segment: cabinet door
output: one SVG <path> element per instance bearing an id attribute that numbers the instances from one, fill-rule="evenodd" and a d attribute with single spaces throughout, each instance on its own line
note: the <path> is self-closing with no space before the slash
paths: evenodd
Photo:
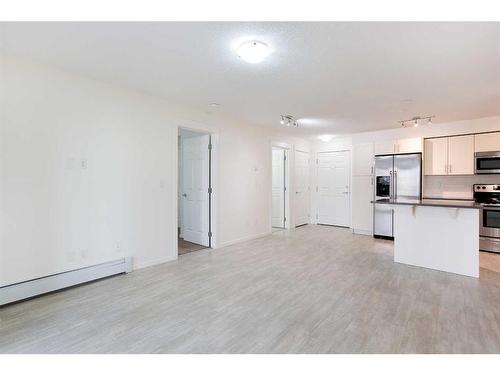
<path id="1" fill-rule="evenodd" d="M 373 199 L 374 189 L 372 176 L 353 176 L 352 185 L 352 227 L 355 232 L 365 234 L 372 234 L 373 230 L 373 204 L 369 202 Z"/>
<path id="2" fill-rule="evenodd" d="M 424 144 L 424 175 L 447 175 L 448 153 L 448 137 L 444 137 L 440 138 L 425 139 Z"/>
<path id="3" fill-rule="evenodd" d="M 361 144 L 353 144 L 353 175 L 369 175 L 373 174 L 374 152 L 374 147 L 373 143 L 365 143 Z"/>
<path id="4" fill-rule="evenodd" d="M 448 137 L 448 174 L 453 175 L 463 175 L 474 174 L 474 135 L 467 135 L 463 136 Z"/>
<path id="5" fill-rule="evenodd" d="M 495 133 L 475 134 L 475 152 L 500 151 L 500 132 L 493 132 Z"/>
<path id="6" fill-rule="evenodd" d="M 374 151 L 375 155 L 391 154 L 395 153 L 396 146 L 396 142 L 397 141 L 392 140 L 388 141 L 376 142 L 374 147 Z"/>
<path id="7" fill-rule="evenodd" d="M 422 152 L 422 139 L 418 137 L 414 138 L 410 138 L 402 139 L 398 140 L 396 148 L 396 153 L 405 153 Z"/>

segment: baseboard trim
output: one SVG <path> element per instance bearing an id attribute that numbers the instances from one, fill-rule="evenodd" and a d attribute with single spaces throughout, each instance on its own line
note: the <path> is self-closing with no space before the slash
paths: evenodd
<path id="1" fill-rule="evenodd" d="M 373 235 L 373 232 L 368 230 L 362 230 L 356 229 L 352 229 L 352 233 L 355 234 L 357 234 L 371 236 Z"/>
<path id="2" fill-rule="evenodd" d="M 136 270 L 161 264 L 175 260 L 179 258 L 177 256 L 171 257 L 173 256 L 167 256 L 169 257 L 164 257 L 149 261 L 143 262 L 134 262 L 133 269 L 134 270 Z"/>
<path id="3" fill-rule="evenodd" d="M 265 237 L 272 234 L 272 230 L 269 231 L 254 235 L 243 237 L 235 240 L 227 241 L 221 244 L 216 244 L 218 245 L 214 248 L 221 248 L 225 247 L 239 243 L 244 242 L 251 240 L 260 238 Z"/>
<path id="4" fill-rule="evenodd" d="M 95 280 L 123 273 L 128 273 L 132 271 L 132 261 L 131 257 L 127 257 L 116 260 L 103 263 L 96 265 L 83 268 L 60 273 L 48 276 L 0 287 L 0 306 L 8 304 L 69 287 Z"/>

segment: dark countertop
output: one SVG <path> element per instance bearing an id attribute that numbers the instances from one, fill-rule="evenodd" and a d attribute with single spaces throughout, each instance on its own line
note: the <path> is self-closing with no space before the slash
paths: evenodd
<path id="1" fill-rule="evenodd" d="M 387 199 L 379 199 L 381 200 L 371 201 L 371 203 L 381 204 L 402 205 L 410 205 L 438 207 L 459 208 L 480 209 L 483 207 L 472 200 L 462 200 L 440 199 L 399 199 L 395 200 Z"/>

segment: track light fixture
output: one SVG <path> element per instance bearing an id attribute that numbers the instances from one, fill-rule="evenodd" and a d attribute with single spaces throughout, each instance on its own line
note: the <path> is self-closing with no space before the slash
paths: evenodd
<path id="1" fill-rule="evenodd" d="M 427 120 L 427 125 L 431 125 L 432 124 L 432 120 L 435 116 L 433 115 L 431 116 L 416 116 L 412 118 L 407 120 L 403 120 L 399 121 L 402 127 L 406 127 L 411 125 L 412 123 L 413 127 L 417 127 L 421 124 L 421 120 Z"/>
<path id="2" fill-rule="evenodd" d="M 281 115 L 281 118 L 280 123 L 289 127 L 291 126 L 296 127 L 298 127 L 298 123 L 296 119 L 291 115 Z"/>

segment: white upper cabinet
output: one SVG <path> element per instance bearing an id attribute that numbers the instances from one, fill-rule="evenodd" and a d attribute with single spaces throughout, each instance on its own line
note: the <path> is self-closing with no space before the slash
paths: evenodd
<path id="1" fill-rule="evenodd" d="M 375 143 L 375 155 L 387 154 L 410 153 L 418 152 L 422 152 L 422 138 L 418 137 L 413 138 L 409 138 L 393 140 L 378 142 Z"/>
<path id="2" fill-rule="evenodd" d="M 373 143 L 363 143 L 361 144 L 354 144 L 352 148 L 353 150 L 353 175 L 373 175 L 374 151 L 374 147 Z"/>
<path id="3" fill-rule="evenodd" d="M 442 138 L 437 138 L 425 139 L 424 144 L 424 175 L 443 175 L 447 174 L 448 152 L 448 140 L 447 136 Z"/>
<path id="4" fill-rule="evenodd" d="M 465 175 L 474 174 L 474 135 L 466 135 L 464 136 L 442 137 L 438 138 L 426 139 L 424 143 L 424 175 Z"/>
<path id="5" fill-rule="evenodd" d="M 394 140 L 390 140 L 388 141 L 376 142 L 374 147 L 374 151 L 375 155 L 390 154 L 391 154 L 395 153 L 396 147 L 396 141 Z"/>
<path id="6" fill-rule="evenodd" d="M 474 174 L 474 135 L 467 135 L 463 136 L 448 137 L 448 175 L 461 175 Z"/>
<path id="7" fill-rule="evenodd" d="M 500 151 L 500 132 L 495 132 L 493 133 L 477 134 L 473 137 L 475 137 L 475 152 L 499 151 Z"/>
<path id="8" fill-rule="evenodd" d="M 407 153 L 422 152 L 422 138 L 418 137 L 413 138 L 399 139 L 397 142 L 396 149 L 396 153 Z"/>

